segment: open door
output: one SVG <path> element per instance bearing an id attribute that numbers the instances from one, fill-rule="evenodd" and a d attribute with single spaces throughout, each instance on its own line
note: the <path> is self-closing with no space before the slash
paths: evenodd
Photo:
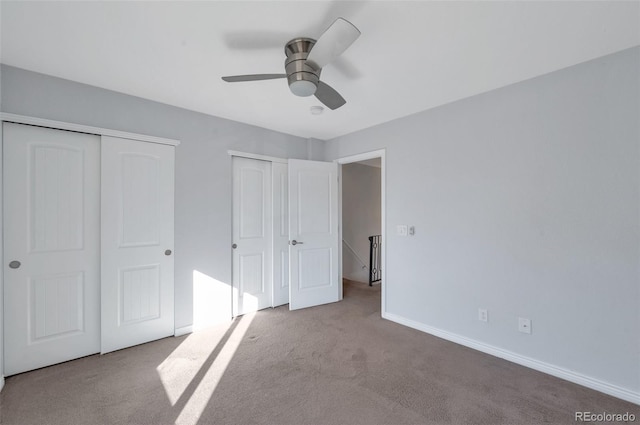
<path id="1" fill-rule="evenodd" d="M 338 191 L 338 169 L 335 163 L 298 160 L 290 159 L 289 164 L 289 226 L 290 252 L 289 306 L 292 310 L 339 301 L 340 297 L 339 272 Z"/>

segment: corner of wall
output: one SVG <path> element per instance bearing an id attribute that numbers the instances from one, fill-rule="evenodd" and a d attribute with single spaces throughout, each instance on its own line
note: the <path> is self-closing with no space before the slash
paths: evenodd
<path id="1" fill-rule="evenodd" d="M 307 146 L 307 160 L 324 161 L 325 159 L 325 148 L 326 142 L 322 140 L 313 138 L 310 138 L 306 140 Z"/>

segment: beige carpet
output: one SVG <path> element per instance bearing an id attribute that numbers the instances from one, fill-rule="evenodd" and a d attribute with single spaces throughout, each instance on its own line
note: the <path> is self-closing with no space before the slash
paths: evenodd
<path id="1" fill-rule="evenodd" d="M 178 338 L 169 338 L 102 356 L 97 355 L 8 378 L 0 397 L 0 423 L 5 424 L 334 424 L 504 424 L 574 423 L 574 411 L 619 413 L 632 412 L 640 422 L 640 407 L 567 382 L 381 319 L 379 314 L 380 296 L 379 285 L 371 288 L 363 284 L 346 283 L 344 302 L 289 313 L 286 306 L 242 317 L 232 323 Z"/>

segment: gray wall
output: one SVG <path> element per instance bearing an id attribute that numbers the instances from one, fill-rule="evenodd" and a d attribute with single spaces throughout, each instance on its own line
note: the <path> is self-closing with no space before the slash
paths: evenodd
<path id="1" fill-rule="evenodd" d="M 328 141 L 326 145 L 326 160 L 386 148 L 387 312 L 413 321 L 556 366 L 637 393 L 640 389 L 640 127 L 640 47 L 622 52 Z M 399 237 L 394 233 L 396 224 L 416 225 L 416 237 Z M 532 335 L 517 333 L 517 317 L 532 318 Z M 489 323 L 477 321 L 478 307 L 489 309 Z"/>
<path id="2" fill-rule="evenodd" d="M 381 169 L 356 163 L 342 165 L 342 238 L 353 250 L 344 245 L 342 250 L 343 264 L 343 277 L 353 280 L 368 283 L 369 269 L 362 269 L 363 263 L 369 268 L 369 236 L 381 234 Z"/>
<path id="3" fill-rule="evenodd" d="M 192 300 L 195 270 L 200 282 L 217 287 L 212 291 L 202 291 L 213 295 L 207 302 L 218 320 L 229 319 L 231 315 L 231 159 L 227 153 L 228 149 L 286 158 L 306 159 L 307 153 L 307 140 L 300 138 L 202 114 L 114 92 L 2 65 L 0 84 L 2 88 L 1 108 L 6 112 L 162 137 L 178 139 L 182 142 L 176 149 L 175 206 L 175 278 L 176 328 L 192 325 L 193 316 Z"/>
<path id="4" fill-rule="evenodd" d="M 325 141 L 313 138 L 309 138 L 307 141 L 307 159 L 312 160 L 323 161 L 324 159 Z"/>

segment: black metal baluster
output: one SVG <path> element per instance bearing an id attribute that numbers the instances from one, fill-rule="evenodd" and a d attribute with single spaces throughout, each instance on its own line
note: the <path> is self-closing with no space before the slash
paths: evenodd
<path id="1" fill-rule="evenodd" d="M 381 235 L 375 235 L 369 237 L 370 245 L 370 249 L 369 286 L 372 286 L 373 283 L 381 280 L 381 272 L 380 268 L 381 258 Z"/>

